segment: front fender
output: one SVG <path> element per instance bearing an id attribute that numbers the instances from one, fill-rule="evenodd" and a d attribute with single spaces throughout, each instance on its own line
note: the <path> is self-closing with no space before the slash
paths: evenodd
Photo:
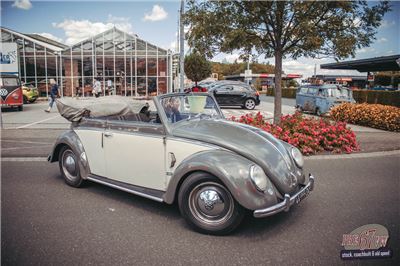
<path id="1" fill-rule="evenodd" d="M 48 157 L 48 161 L 52 163 L 58 161 L 60 152 L 63 146 L 69 146 L 73 151 L 79 158 L 78 163 L 80 170 L 81 178 L 86 179 L 90 172 L 90 168 L 87 159 L 85 151 L 81 141 L 76 133 L 72 130 L 68 130 L 60 135 L 56 140 L 52 150 Z"/>
<path id="2" fill-rule="evenodd" d="M 250 167 L 255 164 L 251 161 L 239 155 L 229 151 L 223 150 L 210 150 L 196 153 L 182 161 L 180 165 L 176 169 L 168 185 L 166 193 L 164 195 L 164 202 L 172 204 L 178 192 L 180 186 L 185 178 L 190 178 L 191 173 L 199 171 L 206 172 L 216 177 L 228 188 L 232 195 L 238 203 L 249 210 L 253 210 L 276 204 L 278 202 L 276 194 L 276 190 L 273 186 L 271 182 L 265 193 L 258 191 L 250 178 Z"/>

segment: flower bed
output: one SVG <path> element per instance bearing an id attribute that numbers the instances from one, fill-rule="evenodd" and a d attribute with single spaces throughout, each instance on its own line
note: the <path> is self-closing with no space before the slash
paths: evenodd
<path id="1" fill-rule="evenodd" d="M 377 104 L 354 104 L 346 103 L 335 107 L 331 111 L 331 117 L 336 120 L 375 128 L 393 131 L 400 131 L 400 108 L 396 107 Z"/>
<path id="2" fill-rule="evenodd" d="M 347 128 L 345 122 L 333 122 L 326 119 L 317 119 L 304 117 L 301 113 L 297 112 L 293 115 L 282 116 L 280 125 L 274 125 L 266 121 L 264 117 L 259 113 L 254 115 L 250 114 L 244 115 L 239 118 L 231 117 L 230 120 L 237 122 L 243 123 L 260 128 L 270 133 L 276 137 L 293 145 L 300 149 L 303 154 L 308 155 L 326 151 L 336 153 L 350 153 L 359 149 L 354 132 L 351 129 Z"/>

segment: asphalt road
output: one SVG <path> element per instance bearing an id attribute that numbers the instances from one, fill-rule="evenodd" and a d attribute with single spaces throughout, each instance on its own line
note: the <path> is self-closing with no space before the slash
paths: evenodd
<path id="1" fill-rule="evenodd" d="M 344 263 L 339 257 L 343 235 L 362 225 L 376 223 L 386 227 L 391 235 L 388 244 L 395 254 L 392 259 L 361 261 L 365 264 L 399 265 L 400 250 L 399 239 L 399 166 L 400 156 L 384 156 L 360 159 L 306 160 L 306 170 L 317 176 L 316 187 L 309 197 L 291 211 L 265 219 L 246 218 L 243 224 L 232 235 L 221 237 L 202 235 L 191 230 L 181 218 L 177 207 L 155 202 L 92 183 L 78 189 L 67 186 L 60 177 L 58 165 L 45 162 L 16 162 L 2 161 L 2 206 L 1 225 L 2 265 L 210 265 L 335 265 Z M 345 262 L 358 265 L 360 261 Z"/>

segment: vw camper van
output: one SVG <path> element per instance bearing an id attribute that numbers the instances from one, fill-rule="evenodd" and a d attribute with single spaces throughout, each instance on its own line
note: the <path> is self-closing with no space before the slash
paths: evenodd
<path id="1" fill-rule="evenodd" d="M 15 75 L 11 75 L 1 74 L 0 77 L 0 98 L 1 108 L 9 107 L 14 108 L 12 107 L 17 107 L 19 111 L 23 111 L 23 93 L 22 91 L 20 79 L 16 76 Z"/>
<path id="2" fill-rule="evenodd" d="M 353 103 L 355 102 L 352 95 L 352 91 L 347 88 L 338 86 L 338 85 L 329 84 L 327 85 L 310 85 L 302 86 L 297 89 L 296 96 L 296 108 L 302 111 L 310 112 L 319 115 L 323 115 L 328 113 L 331 108 L 342 103 L 347 102 Z"/>

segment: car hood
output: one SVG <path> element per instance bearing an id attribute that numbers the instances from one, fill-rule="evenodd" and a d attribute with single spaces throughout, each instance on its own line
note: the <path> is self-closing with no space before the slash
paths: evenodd
<path id="1" fill-rule="evenodd" d="M 197 119 L 196 120 L 182 121 L 174 125 L 171 131 L 172 135 L 183 138 L 197 140 L 219 146 L 239 154 L 261 166 L 271 181 L 282 194 L 291 193 L 297 188 L 301 173 L 297 169 L 287 150 L 282 142 L 263 130 L 243 124 L 225 120 Z"/>

